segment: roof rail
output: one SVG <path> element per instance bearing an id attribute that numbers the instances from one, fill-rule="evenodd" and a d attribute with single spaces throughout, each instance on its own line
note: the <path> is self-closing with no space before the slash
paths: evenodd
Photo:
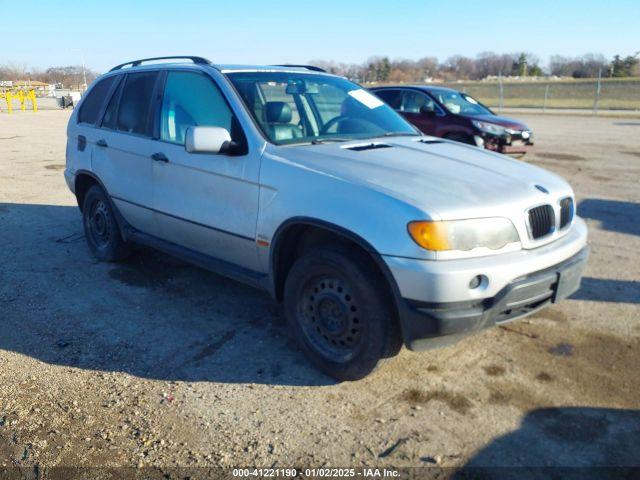
<path id="1" fill-rule="evenodd" d="M 272 65 L 275 66 L 282 67 L 303 68 L 313 71 L 322 72 L 326 73 L 326 70 L 316 66 L 311 65 L 293 64 L 282 64 L 278 65 Z"/>
<path id="2" fill-rule="evenodd" d="M 202 57 L 194 56 L 164 56 L 162 57 L 155 57 L 140 59 L 123 63 L 112 68 L 110 71 L 113 71 L 121 69 L 126 66 L 130 65 L 132 67 L 140 66 L 144 62 L 159 60 L 180 59 L 187 59 L 191 60 L 195 64 L 211 65 L 210 61 Z"/>

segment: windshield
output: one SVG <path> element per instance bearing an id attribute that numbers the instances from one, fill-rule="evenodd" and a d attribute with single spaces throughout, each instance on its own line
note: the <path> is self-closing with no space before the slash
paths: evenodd
<path id="1" fill-rule="evenodd" d="M 276 144 L 311 143 L 320 143 L 324 141 L 339 141 L 370 138 L 388 135 L 419 135 L 415 129 L 387 105 L 367 91 L 343 78 L 298 72 L 240 72 L 227 74 L 238 91 L 249 111 L 270 141 Z"/>
<path id="2" fill-rule="evenodd" d="M 443 90 L 432 90 L 431 93 L 450 112 L 454 114 L 473 115 L 483 115 L 492 114 L 492 112 L 481 104 L 476 100 L 466 94 L 455 91 Z"/>

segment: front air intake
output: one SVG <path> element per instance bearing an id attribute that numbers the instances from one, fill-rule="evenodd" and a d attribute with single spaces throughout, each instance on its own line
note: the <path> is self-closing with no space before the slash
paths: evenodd
<path id="1" fill-rule="evenodd" d="M 538 239 L 552 233 L 555 221 L 555 217 L 553 207 L 550 205 L 544 205 L 532 208 L 528 212 L 528 218 L 529 232 L 532 239 Z"/>
<path id="2" fill-rule="evenodd" d="M 573 201 L 571 197 L 566 197 L 560 201 L 560 223 L 559 227 L 560 229 L 564 228 L 570 224 L 572 220 L 574 213 Z"/>

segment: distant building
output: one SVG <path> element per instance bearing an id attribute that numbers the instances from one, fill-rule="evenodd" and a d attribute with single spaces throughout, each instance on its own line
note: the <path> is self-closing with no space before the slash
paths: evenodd
<path id="1" fill-rule="evenodd" d="M 18 81 L 0 81 L 0 88 L 4 87 L 6 89 L 10 88 L 13 89 L 20 89 L 29 90 L 33 89 L 38 96 L 53 96 L 56 88 L 56 84 L 50 84 L 43 82 L 35 80 L 20 80 Z"/>

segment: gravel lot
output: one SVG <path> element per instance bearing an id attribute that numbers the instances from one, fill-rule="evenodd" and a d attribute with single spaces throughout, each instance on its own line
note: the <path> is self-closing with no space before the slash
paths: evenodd
<path id="1" fill-rule="evenodd" d="M 418 354 L 406 351 L 363 382 L 337 384 L 312 369 L 288 337 L 282 316 L 266 294 L 151 251 L 143 251 L 120 265 L 98 263 L 90 256 L 83 237 L 79 210 L 63 179 L 67 111 L 39 111 L 0 116 L 0 466 L 32 469 L 59 466 L 239 466 L 358 467 L 611 465 L 640 466 L 640 152 L 640 119 L 523 115 L 536 134 L 536 152 L 525 159 L 567 177 L 577 193 L 580 214 L 589 220 L 592 254 L 581 289 L 573 298 L 524 320 L 487 331 L 447 349 Z"/>

